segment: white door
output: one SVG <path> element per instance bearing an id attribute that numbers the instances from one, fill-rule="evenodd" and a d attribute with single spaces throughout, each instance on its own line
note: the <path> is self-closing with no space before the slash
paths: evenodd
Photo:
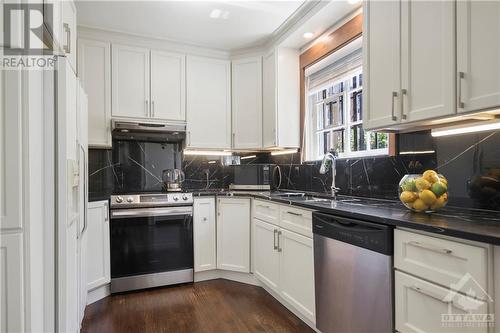
<path id="1" fill-rule="evenodd" d="M 263 130 L 262 128 L 263 136 L 263 147 L 272 147 L 277 145 L 276 131 L 277 117 L 277 108 L 276 97 L 277 91 L 276 84 L 276 64 L 275 53 L 274 51 L 264 56 L 263 61 Z"/>
<path id="2" fill-rule="evenodd" d="M 219 198 L 217 208 L 218 212 L 217 223 L 217 268 L 227 270 L 250 273 L 250 199 L 242 198 Z"/>
<path id="3" fill-rule="evenodd" d="M 239 149 L 257 149 L 262 148 L 262 62 L 261 57 L 252 57 L 254 58 L 240 59 L 232 62 L 232 115 L 233 147 Z"/>
<path id="4" fill-rule="evenodd" d="M 118 117 L 146 118 L 150 117 L 150 78 L 149 49 L 122 45 L 113 44 L 112 51 L 112 116 Z"/>
<path id="5" fill-rule="evenodd" d="M 401 21 L 402 27 L 402 88 L 401 92 L 403 121 L 414 121 L 435 118 L 455 114 L 456 110 L 455 94 L 456 90 L 455 83 L 455 61 L 456 57 L 455 44 L 455 1 L 403 1 L 401 5 L 402 11 Z"/>
<path id="6" fill-rule="evenodd" d="M 401 3 L 397 1 L 365 1 L 364 11 L 363 46 L 363 68 L 364 84 L 363 99 L 365 118 L 363 123 L 364 129 L 372 129 L 389 126 L 401 122 L 400 105 L 400 30 L 400 11 Z"/>
<path id="7" fill-rule="evenodd" d="M 88 246 L 87 257 L 87 285 L 89 291 L 104 285 L 110 282 L 110 246 L 109 223 L 108 201 L 101 201 L 97 202 L 90 202 L 88 208 L 88 217 L 87 242 Z"/>
<path id="8" fill-rule="evenodd" d="M 315 323 L 315 302 L 314 279 L 313 239 L 280 228 L 278 243 L 278 249 L 281 253 L 280 268 L 280 288 L 282 296 L 299 311 L 311 321 Z"/>
<path id="9" fill-rule="evenodd" d="M 225 60 L 188 56 L 187 61 L 187 146 L 197 148 L 231 148 L 231 107 L 230 84 L 231 80 L 230 73 L 230 62 Z"/>
<path id="10" fill-rule="evenodd" d="M 185 54 L 170 53 L 159 51 L 151 51 L 151 117 L 164 120 L 174 120 L 185 121 Z"/>
<path id="11" fill-rule="evenodd" d="M 458 112 L 465 112 L 491 108 L 500 106 L 500 1 L 477 1 L 457 1 L 457 72 Z"/>
<path id="12" fill-rule="evenodd" d="M 262 282 L 277 292 L 279 285 L 280 261 L 280 253 L 277 244 L 279 227 L 273 225 L 253 218 L 253 261 L 254 275 Z"/>
<path id="13" fill-rule="evenodd" d="M 75 4 L 72 0 L 62 1 L 62 8 L 63 38 L 63 50 L 70 65 L 75 73 L 77 72 L 77 59 L 76 55 L 77 51 L 77 12 Z"/>
<path id="14" fill-rule="evenodd" d="M 193 226 L 194 248 L 194 272 L 216 269 L 216 240 L 215 197 L 210 197 L 208 198 L 195 198 L 193 206 Z"/>
<path id="15" fill-rule="evenodd" d="M 470 333 L 475 332 L 480 333 L 484 333 L 488 332 L 488 327 L 465 322 L 443 322 L 442 315 L 451 314 L 463 315 L 469 313 L 489 314 L 486 303 L 454 292 L 434 284 L 397 271 L 395 275 L 395 324 L 397 332 L 406 333 L 438 333 L 456 332 L 460 331 Z M 453 325 L 462 325 L 472 324 L 471 326 L 459 327 Z"/>
<path id="16" fill-rule="evenodd" d="M 99 148 L 111 148 L 112 143 L 111 138 L 111 43 L 80 38 L 78 42 L 78 75 L 83 84 L 84 89 L 88 96 L 88 101 L 89 105 L 88 112 L 88 142 L 89 146 Z"/>

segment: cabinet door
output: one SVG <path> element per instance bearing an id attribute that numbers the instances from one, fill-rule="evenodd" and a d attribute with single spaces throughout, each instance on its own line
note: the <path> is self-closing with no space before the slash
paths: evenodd
<path id="1" fill-rule="evenodd" d="M 78 70 L 79 76 L 82 81 L 84 89 L 88 97 L 88 143 L 89 147 L 110 148 L 112 144 L 111 133 L 111 43 L 84 39 L 79 39 L 78 44 L 79 48 L 78 57 Z"/>
<path id="2" fill-rule="evenodd" d="M 458 112 L 465 112 L 491 108 L 500 106 L 500 1 L 468 1 L 457 1 L 457 59 L 458 75 L 457 79 L 458 103 Z"/>
<path id="3" fill-rule="evenodd" d="M 216 269 L 216 230 L 215 207 L 215 198 L 198 198 L 194 200 L 194 212 L 193 217 L 194 223 L 193 227 L 194 239 L 194 268 L 195 272 Z"/>
<path id="4" fill-rule="evenodd" d="M 363 125 L 365 129 L 373 129 L 390 126 L 401 121 L 400 108 L 400 30 L 400 9 L 401 3 L 397 1 L 364 1 L 363 52 L 363 74 L 364 78 L 363 107 L 365 114 Z"/>
<path id="5" fill-rule="evenodd" d="M 77 13 L 75 3 L 71 0 L 66 1 L 62 1 L 62 19 L 63 27 L 62 31 L 63 35 L 63 50 L 70 65 L 76 74 L 77 69 L 76 65 L 77 65 L 76 57 L 77 49 L 77 36 L 76 32 L 77 22 Z"/>
<path id="6" fill-rule="evenodd" d="M 279 277 L 279 271 L 280 253 L 278 252 L 277 241 L 279 228 L 271 224 L 261 221 L 257 219 L 253 219 L 253 253 L 254 275 L 261 281 L 274 290 L 278 291 Z"/>
<path id="7" fill-rule="evenodd" d="M 150 116 L 150 107 L 149 103 L 150 89 L 150 78 L 149 49 L 114 44 L 112 48 L 112 116 L 118 117 L 146 118 Z"/>
<path id="8" fill-rule="evenodd" d="M 227 270 L 250 273 L 250 199 L 240 198 L 222 198 L 218 199 L 217 238 L 217 268 Z"/>
<path id="9" fill-rule="evenodd" d="M 400 272 L 395 272 L 395 323 L 397 331 L 403 333 L 425 333 L 438 332 L 442 333 L 462 331 L 467 332 L 487 332 L 488 328 L 483 325 L 474 325 L 474 322 L 469 323 L 465 322 L 449 322 L 443 321 L 442 315 L 450 314 L 463 315 L 469 313 L 487 314 L 488 311 L 486 303 L 451 291 L 439 286 Z M 472 324 L 472 326 L 457 327 L 457 325 L 463 325 Z"/>
<path id="10" fill-rule="evenodd" d="M 108 203 L 107 201 L 89 202 L 88 213 L 88 217 L 87 242 L 88 246 L 87 257 L 87 285 L 89 291 L 106 284 L 110 282 L 110 249 L 109 226 Z"/>
<path id="11" fill-rule="evenodd" d="M 2 273 L 0 276 L 0 306 L 2 310 L 0 313 L 0 332 L 24 332 L 24 299 L 23 276 L 23 245 L 21 232 L 15 234 L 4 234 L 0 235 L 0 270 Z"/>
<path id="12" fill-rule="evenodd" d="M 280 228 L 279 241 L 278 246 L 281 251 L 280 270 L 280 288 L 282 296 L 299 311 L 311 321 L 315 323 L 315 302 L 314 279 L 313 239 Z"/>
<path id="13" fill-rule="evenodd" d="M 262 64 L 261 57 L 253 57 L 255 58 L 241 59 L 232 62 L 232 119 L 233 141 L 233 147 L 240 149 L 255 149 L 262 148 Z"/>
<path id="14" fill-rule="evenodd" d="M 264 56 L 263 61 L 263 130 L 263 147 L 273 147 L 277 145 L 276 133 L 277 117 L 277 107 L 276 96 L 277 92 L 276 85 L 276 64 L 275 53 L 274 51 Z"/>
<path id="15" fill-rule="evenodd" d="M 230 84 L 231 80 L 230 75 L 230 61 L 207 58 L 189 56 L 187 62 L 187 146 L 197 148 L 231 148 L 231 135 Z"/>
<path id="16" fill-rule="evenodd" d="M 402 88 L 401 93 L 402 105 L 402 117 L 404 121 L 412 121 L 428 119 L 451 115 L 456 113 L 455 63 L 456 56 L 455 45 L 455 1 L 402 1 L 402 24 Z"/>
<path id="17" fill-rule="evenodd" d="M 158 51 L 151 51 L 151 117 L 164 120 L 174 120 L 185 121 L 185 54 L 170 53 Z"/>

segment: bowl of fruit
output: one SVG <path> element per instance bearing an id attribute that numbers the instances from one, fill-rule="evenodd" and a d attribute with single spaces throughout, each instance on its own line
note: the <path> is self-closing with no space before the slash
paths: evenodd
<path id="1" fill-rule="evenodd" d="M 421 174 L 406 174 L 401 180 L 399 184 L 399 197 L 402 203 L 408 208 L 414 211 L 429 213 L 434 212 L 445 206 L 448 201 L 448 182 L 444 176 L 439 174 L 433 170 L 428 170 Z"/>

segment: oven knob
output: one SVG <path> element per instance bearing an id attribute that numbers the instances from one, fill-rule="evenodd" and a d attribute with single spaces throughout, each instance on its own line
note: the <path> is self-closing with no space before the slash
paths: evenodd
<path id="1" fill-rule="evenodd" d="M 123 202 L 123 198 L 121 196 L 117 196 L 119 197 L 116 197 L 116 202 L 118 203 L 122 203 Z"/>
<path id="2" fill-rule="evenodd" d="M 173 199 L 174 201 L 178 201 L 179 199 L 179 197 L 178 196 L 174 196 Z"/>
<path id="3" fill-rule="evenodd" d="M 133 202 L 133 198 L 132 197 L 128 197 L 127 200 L 128 203 L 132 203 Z"/>
<path id="4" fill-rule="evenodd" d="M 184 201 L 188 200 L 188 196 L 184 194 L 182 197 L 182 198 Z"/>

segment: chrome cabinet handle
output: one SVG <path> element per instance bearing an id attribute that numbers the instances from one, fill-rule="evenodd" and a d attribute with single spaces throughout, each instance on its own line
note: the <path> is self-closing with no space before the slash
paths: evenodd
<path id="1" fill-rule="evenodd" d="M 191 135 L 189 130 L 187 133 L 187 145 L 190 146 L 191 144 Z"/>
<path id="2" fill-rule="evenodd" d="M 235 146 L 235 133 L 232 133 L 232 142 L 234 148 Z"/>
<path id="3" fill-rule="evenodd" d="M 417 247 L 428 250 L 434 252 L 447 255 L 453 256 L 457 258 L 465 260 L 465 258 L 460 257 L 454 254 L 452 250 L 449 249 L 436 247 L 432 245 L 422 243 L 415 241 L 409 241 L 408 244 Z"/>
<path id="4" fill-rule="evenodd" d="M 395 99 L 398 95 L 398 93 L 394 91 L 392 92 L 391 111 L 392 117 L 392 121 L 397 121 L 397 118 L 395 114 L 395 107 L 394 105 Z"/>
<path id="5" fill-rule="evenodd" d="M 406 89 L 402 89 L 401 92 L 401 117 L 403 120 L 407 119 L 407 115 L 404 112 L 404 96 L 407 95 L 407 91 Z"/>
<path id="6" fill-rule="evenodd" d="M 448 304 L 452 302 L 446 301 L 444 301 L 443 298 L 438 295 L 433 294 L 433 293 L 420 288 L 420 287 L 414 285 L 409 287 L 411 289 L 426 296 L 430 297 L 444 303 L 446 303 Z"/>
<path id="7" fill-rule="evenodd" d="M 63 46 L 63 49 L 65 53 L 71 53 L 71 30 L 68 23 L 64 23 L 63 26 L 63 28 L 66 34 L 67 40 L 67 44 Z"/>
<path id="8" fill-rule="evenodd" d="M 458 106 L 459 108 L 463 108 L 465 107 L 465 103 L 462 100 L 462 81 L 465 77 L 465 73 L 463 72 L 459 72 L 458 75 Z"/>
<path id="9" fill-rule="evenodd" d="M 145 116 L 148 117 L 149 115 L 148 100 L 145 100 Z"/>
<path id="10" fill-rule="evenodd" d="M 273 238 L 274 242 L 273 246 L 274 244 L 274 250 L 278 250 L 278 245 L 277 247 L 276 241 L 278 230 L 276 229 L 274 229 L 274 233 Z"/>
<path id="11" fill-rule="evenodd" d="M 280 245 L 280 236 L 282 235 L 282 231 L 280 231 L 282 230 L 278 231 L 277 244 L 277 250 L 278 252 L 282 252 L 282 249 Z"/>
<path id="12" fill-rule="evenodd" d="M 155 117 L 155 106 L 154 99 L 151 103 L 152 107 L 151 111 L 152 117 Z"/>
<path id="13" fill-rule="evenodd" d="M 289 211 L 287 211 L 287 213 L 295 216 L 303 216 L 303 214 Z"/>

